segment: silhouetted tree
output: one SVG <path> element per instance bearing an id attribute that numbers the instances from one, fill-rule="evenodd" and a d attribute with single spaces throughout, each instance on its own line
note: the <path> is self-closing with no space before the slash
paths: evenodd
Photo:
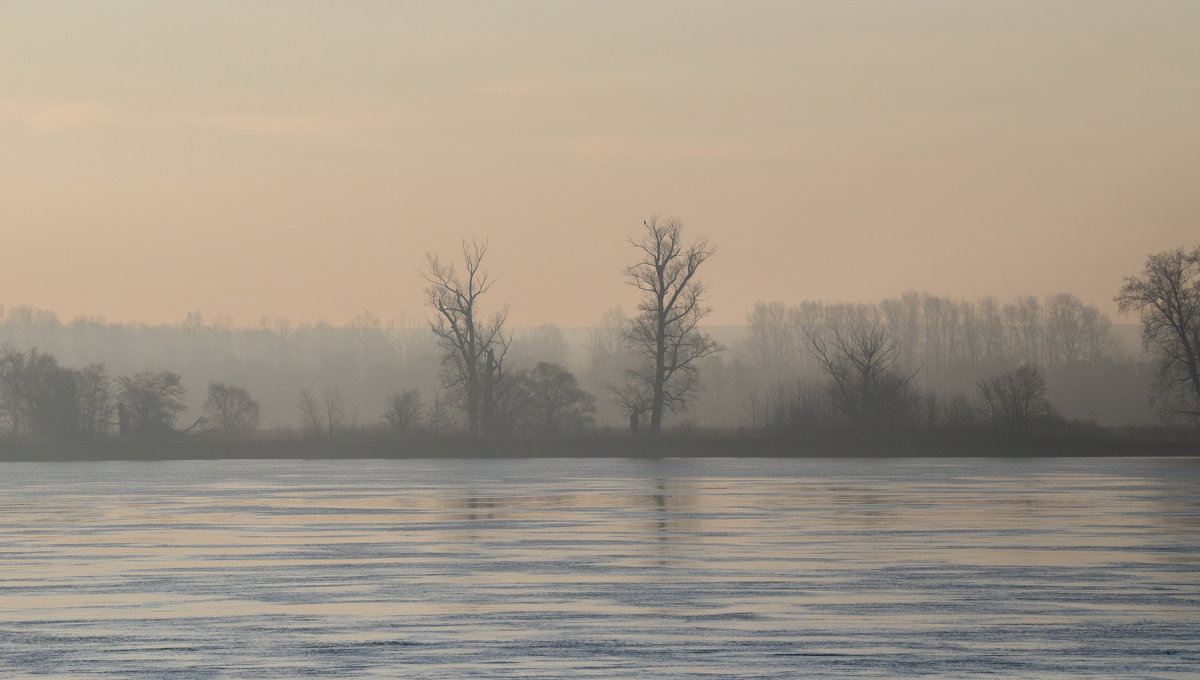
<path id="1" fill-rule="evenodd" d="M 576 377 L 562 366 L 541 361 L 526 375 L 531 403 L 531 428 L 534 432 L 552 435 L 579 432 L 591 425 L 595 407 L 595 397 L 579 387 Z"/>
<path id="2" fill-rule="evenodd" d="M 29 411 L 32 424 L 36 432 L 45 436 L 76 436 L 79 432 L 79 403 L 75 372 L 59 366 L 54 355 L 30 350 L 27 366 Z"/>
<path id="3" fill-rule="evenodd" d="M 78 422 L 78 406 L 71 372 L 59 366 L 54 356 L 34 348 L 27 353 L 16 352 L 10 349 L 3 363 L 3 372 L 0 377 L 5 395 L 5 402 L 12 411 L 10 418 L 14 425 L 14 433 L 19 435 L 22 425 L 31 433 L 46 436 L 68 436 L 76 434 Z"/>
<path id="4" fill-rule="evenodd" d="M 301 387 L 298 392 L 296 406 L 301 424 L 301 428 L 308 436 L 317 438 L 321 437 L 325 430 L 321 408 L 315 396 L 305 387 Z"/>
<path id="5" fill-rule="evenodd" d="M 54 356 L 34 348 L 25 354 L 7 346 L 0 353 L 0 408 L 14 435 L 26 433 L 47 437 L 69 437 L 92 436 L 106 431 L 111 421 L 112 409 L 112 394 L 108 378 L 102 365 L 94 365 L 81 369 L 66 368 L 59 365 Z"/>
<path id="6" fill-rule="evenodd" d="M 388 398 L 386 404 L 385 419 L 396 434 L 407 434 L 417 427 L 420 423 L 423 406 L 419 390 L 414 388 L 392 393 Z"/>
<path id="7" fill-rule="evenodd" d="M 487 243 L 464 241 L 462 245 L 465 278 L 459 276 L 453 264 L 443 264 L 436 255 L 428 255 L 427 272 L 422 275 L 429 284 L 426 290 L 428 304 L 438 313 L 430 327 L 444 350 L 443 365 L 444 387 L 461 391 L 463 408 L 466 414 L 468 429 L 476 434 L 492 432 L 494 392 L 501 375 L 504 357 L 512 337 L 506 330 L 507 307 L 484 321 L 479 308 L 479 299 L 489 291 L 493 283 L 481 266 L 487 251 Z"/>
<path id="8" fill-rule="evenodd" d="M 252 398 L 245 389 L 220 383 L 211 383 L 208 387 L 207 397 L 202 410 L 205 421 L 209 429 L 226 434 L 241 434 L 258 430 L 260 408 L 258 402 Z"/>
<path id="9" fill-rule="evenodd" d="M 625 394 L 644 393 L 648 396 L 649 430 L 651 434 L 659 434 L 665 410 L 683 410 L 697 387 L 697 361 L 719 350 L 719 345 L 698 329 L 698 323 L 711 311 L 702 304 L 706 288 L 697 276 L 699 269 L 716 251 L 704 238 L 688 245 L 683 242 L 683 224 L 674 216 L 661 221 L 656 215 L 643 223 L 644 229 L 640 238 L 628 240 L 639 252 L 641 259 L 624 270 L 629 284 L 641 291 L 641 301 L 626 337 L 633 345 L 641 361 L 639 366 L 629 371 L 628 380 L 635 384 Z"/>
<path id="10" fill-rule="evenodd" d="M 855 321 L 844 327 L 836 325 L 826 330 L 818 329 L 808 334 L 809 351 L 820 367 L 831 379 L 830 390 L 836 405 L 855 425 L 865 426 L 883 424 L 894 416 L 898 400 L 914 374 L 901 373 L 898 366 L 899 346 L 888 330 L 874 323 Z"/>
<path id="11" fill-rule="evenodd" d="M 427 409 L 427 421 L 432 432 L 436 434 L 443 430 L 452 428 L 454 426 L 453 419 L 444 396 L 440 391 L 435 391 L 434 396 Z"/>
<path id="12" fill-rule="evenodd" d="M 633 435 L 640 434 L 644 416 L 650 408 L 652 395 L 646 382 L 635 378 L 623 383 L 605 385 L 615 402 L 622 408 L 628 418 L 630 430 Z"/>
<path id="13" fill-rule="evenodd" d="M 980 381 L 978 385 L 984 415 L 995 427 L 1014 434 L 1025 434 L 1032 430 L 1036 424 L 1048 422 L 1057 415 L 1047 400 L 1045 383 L 1041 374 L 1035 367 L 1025 364 L 1011 371 Z"/>
<path id="14" fill-rule="evenodd" d="M 24 427 L 24 397 L 20 386 L 21 380 L 19 376 L 23 368 L 25 360 L 25 354 L 18 351 L 11 346 L 6 344 L 0 351 L 0 407 L 9 430 L 13 435 L 20 435 Z"/>
<path id="15" fill-rule="evenodd" d="M 1153 401 L 1160 414 L 1166 417 L 1181 417 L 1200 422 L 1200 245 L 1189 251 L 1179 248 L 1149 256 L 1141 276 L 1129 276 L 1115 299 L 1122 313 L 1140 312 L 1143 328 L 1143 344 L 1158 356 L 1158 370 Z"/>
<path id="16" fill-rule="evenodd" d="M 325 427 L 328 437 L 333 438 L 336 432 L 344 428 L 345 416 L 345 398 L 341 391 L 332 387 L 326 387 L 322 396 L 322 405 L 325 418 Z"/>
<path id="17" fill-rule="evenodd" d="M 146 371 L 130 376 L 122 376 L 117 379 L 119 388 L 118 401 L 127 430 L 122 433 L 140 436 L 158 436 L 174 432 L 177 418 L 186 408 L 183 399 L 186 392 L 178 374 L 168 371 Z"/>
<path id="18" fill-rule="evenodd" d="M 490 424 L 489 432 L 495 434 L 508 434 L 526 432 L 530 430 L 534 408 L 528 370 L 505 371 L 493 385 L 489 393 Z"/>
<path id="19" fill-rule="evenodd" d="M 76 398 L 78 402 L 79 433 L 85 436 L 94 436 L 109 431 L 113 419 L 114 401 L 111 382 L 104 367 L 98 364 L 94 364 L 81 369 L 73 371 Z"/>

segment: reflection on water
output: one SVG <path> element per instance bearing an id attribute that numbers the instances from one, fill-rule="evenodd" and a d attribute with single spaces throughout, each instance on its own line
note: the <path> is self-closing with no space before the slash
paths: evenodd
<path id="1" fill-rule="evenodd" d="M 695 677 L 1196 677 L 1200 657 L 1200 462 L 1180 459 L 930 460 L 682 460 L 380 461 L 200 461 L 144 463 L 5 463 L 0 473 L 0 671 L 18 675 L 152 677 Z"/>

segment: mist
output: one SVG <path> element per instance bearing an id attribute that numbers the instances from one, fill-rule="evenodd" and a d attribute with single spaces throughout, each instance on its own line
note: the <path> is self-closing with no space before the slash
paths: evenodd
<path id="1" fill-rule="evenodd" d="M 606 0 L 166 1 L 0 0 L 0 676 L 174 678 L 424 677 L 617 678 L 1194 678 L 1200 663 L 1200 465 L 1200 1 L 1080 0 Z"/>

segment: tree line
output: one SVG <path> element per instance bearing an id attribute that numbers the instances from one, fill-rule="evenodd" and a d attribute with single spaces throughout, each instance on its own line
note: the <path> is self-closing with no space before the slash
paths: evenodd
<path id="1" fill-rule="evenodd" d="M 396 434 L 464 432 L 481 435 L 577 435 L 619 422 L 632 433 L 659 434 L 666 424 L 737 425 L 753 429 L 986 427 L 1024 433 L 1053 427 L 1065 419 L 1057 407 L 1097 398 L 1134 400 L 1147 373 L 1122 347 L 1109 318 L 1072 295 L 960 301 L 912 291 L 875 304 L 759 303 L 748 315 L 744 338 L 723 344 L 701 325 L 708 313 L 702 271 L 717 249 L 704 239 L 687 240 L 679 219 L 651 217 L 627 240 L 634 255 L 622 273 L 640 300 L 632 314 L 613 309 L 587 333 L 587 359 L 570 362 L 570 343 L 556 326 L 511 330 L 506 305 L 492 304 L 494 279 L 486 271 L 487 241 L 465 241 L 455 259 L 430 254 L 422 271 L 429 313 L 427 326 L 387 324 L 367 313 L 346 326 L 300 325 L 265 319 L 249 329 L 191 314 L 181 326 L 121 326 L 83 318 L 64 325 L 51 315 L 28 308 L 0 309 L 0 330 L 10 342 L 0 354 L 0 414 L 10 435 L 67 438 L 121 434 L 151 438 L 204 432 L 243 437 L 261 428 L 263 411 L 270 413 L 272 429 L 291 428 L 312 437 L 334 437 L 371 427 Z M 1116 299 L 1122 312 L 1141 314 L 1144 346 L 1155 361 L 1152 406 L 1163 420 L 1200 421 L 1200 248 L 1151 255 L 1142 274 L 1127 278 Z M 210 374 L 202 402 L 188 394 L 179 373 L 161 369 L 169 358 L 191 375 Z M 37 339 L 54 341 L 83 368 L 65 368 Z M 120 375 L 113 379 L 101 357 L 126 351 Z M 155 357 L 163 353 L 158 370 L 146 370 L 128 355 Z M 183 413 L 200 408 L 195 421 L 181 421 Z"/>
<path id="2" fill-rule="evenodd" d="M 110 379 L 104 366 L 96 364 L 79 369 L 60 366 L 54 356 L 33 348 L 26 352 L 5 345 L 0 351 L 0 412 L 11 435 L 72 439 L 96 437 L 109 433 L 115 423 L 120 434 L 147 437 L 185 433 L 199 426 L 228 435 L 248 433 L 258 429 L 258 403 L 242 388 L 215 382 L 209 385 L 201 416 L 191 426 L 179 429 L 178 418 L 187 409 L 182 399 L 185 391 L 178 374 L 168 371 L 148 371 Z"/>

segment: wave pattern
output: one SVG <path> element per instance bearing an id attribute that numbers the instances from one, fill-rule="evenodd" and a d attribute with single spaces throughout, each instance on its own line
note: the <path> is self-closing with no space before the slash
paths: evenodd
<path id="1" fill-rule="evenodd" d="M 659 459 L 506 461 L 216 461 L 0 464 L 0 671 L 11 676 L 162 678 L 428 677 L 614 678 L 941 677 L 969 678 L 1196 677 L 1200 664 L 1200 461 L 1183 459 L 966 459 L 840 460 Z"/>

